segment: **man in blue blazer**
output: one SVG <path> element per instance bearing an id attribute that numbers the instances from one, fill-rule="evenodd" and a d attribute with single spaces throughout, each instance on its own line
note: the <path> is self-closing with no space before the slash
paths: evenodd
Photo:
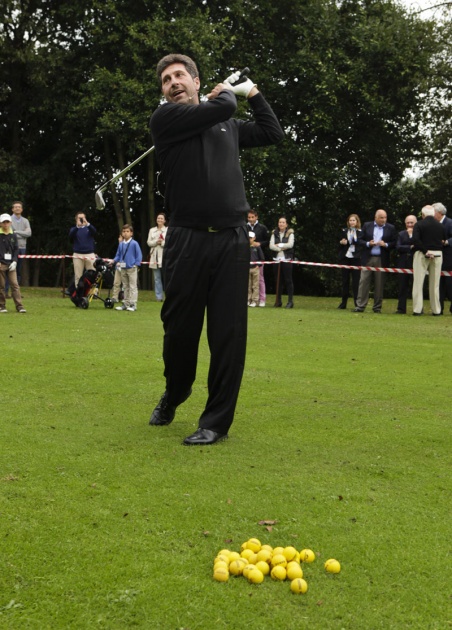
<path id="1" fill-rule="evenodd" d="M 395 248 L 397 240 L 397 232 L 395 228 L 392 224 L 387 223 L 387 215 L 386 211 L 382 209 L 378 209 L 375 214 L 374 221 L 366 222 L 363 226 L 359 241 L 361 252 L 361 265 L 368 267 L 390 267 L 390 251 Z M 381 313 L 385 276 L 385 272 L 378 272 L 362 269 L 361 274 L 356 307 L 353 312 L 364 312 L 369 300 L 369 295 L 372 278 L 374 279 L 374 296 L 373 309 L 374 313 Z"/>

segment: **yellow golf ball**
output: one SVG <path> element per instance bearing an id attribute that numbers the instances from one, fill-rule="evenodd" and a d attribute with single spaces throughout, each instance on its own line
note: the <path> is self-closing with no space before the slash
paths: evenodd
<path id="1" fill-rule="evenodd" d="M 308 585 L 306 581 L 305 580 L 301 578 L 297 578 L 297 579 L 292 580 L 290 587 L 292 592 L 297 594 L 301 594 L 306 593 L 308 589 Z"/>
<path id="2" fill-rule="evenodd" d="M 297 554 L 297 550 L 293 547 L 292 546 L 284 547 L 283 554 L 288 562 L 292 561 L 296 558 Z"/>
<path id="3" fill-rule="evenodd" d="M 241 553 L 240 555 L 248 560 L 250 558 L 257 557 L 257 553 L 256 555 L 251 549 L 245 548 Z"/>
<path id="4" fill-rule="evenodd" d="M 325 562 L 324 566 L 327 572 L 335 574 L 339 573 L 341 570 L 341 566 L 339 562 L 335 559 L 330 559 Z"/>
<path id="5" fill-rule="evenodd" d="M 244 567 L 243 572 L 243 576 L 247 578 L 250 571 L 255 569 L 256 568 L 254 564 L 248 564 Z"/>
<path id="6" fill-rule="evenodd" d="M 291 580 L 293 580 L 297 578 L 302 578 L 303 576 L 303 571 L 301 567 L 298 563 L 299 562 L 291 561 L 293 562 L 289 562 L 286 568 L 287 574 L 287 578 Z"/>
<path id="7" fill-rule="evenodd" d="M 229 571 L 223 567 L 218 567 L 220 568 L 215 569 L 213 575 L 214 580 L 221 582 L 227 582 L 229 579 Z"/>
<path id="8" fill-rule="evenodd" d="M 252 538 L 247 541 L 247 548 L 256 553 L 261 549 L 261 542 L 256 538 Z"/>
<path id="9" fill-rule="evenodd" d="M 229 570 L 229 564 L 221 560 L 217 561 L 215 561 L 214 566 L 214 571 L 219 568 L 223 568 L 227 570 Z"/>
<path id="10" fill-rule="evenodd" d="M 308 563 L 313 563 L 316 558 L 315 553 L 310 549 L 304 549 L 300 551 L 300 561 Z"/>
<path id="11" fill-rule="evenodd" d="M 241 557 L 239 553 L 235 551 L 234 551 L 230 553 L 229 557 L 229 561 L 231 562 L 235 560 L 237 560 Z"/>
<path id="12" fill-rule="evenodd" d="M 256 568 L 262 572 L 264 576 L 269 574 L 270 570 L 270 568 L 268 563 L 264 561 L 258 561 L 255 566 L 256 566 Z"/>
<path id="13" fill-rule="evenodd" d="M 245 565 L 241 562 L 237 560 L 233 560 L 229 566 L 229 571 L 231 575 L 235 576 L 239 576 L 243 574 L 243 570 Z"/>
<path id="14" fill-rule="evenodd" d="M 261 549 L 257 554 L 257 562 L 261 561 L 270 562 L 272 557 L 272 552 L 267 549 Z"/>
<path id="15" fill-rule="evenodd" d="M 259 584 L 263 582 L 264 580 L 264 574 L 258 569 L 254 566 L 254 568 L 249 571 L 247 577 L 248 581 L 253 584 Z"/>
<path id="16" fill-rule="evenodd" d="M 280 547 L 275 547 L 273 550 L 273 555 L 283 554 L 284 548 L 285 547 L 278 546 Z"/>
<path id="17" fill-rule="evenodd" d="M 286 578 L 286 568 L 280 565 L 278 565 L 273 567 L 270 574 L 272 579 L 276 581 L 284 581 Z"/>
<path id="18" fill-rule="evenodd" d="M 288 566 L 287 565 L 287 560 L 283 554 L 275 554 L 277 555 L 273 555 L 271 560 L 271 564 L 273 567 L 276 566 L 280 565 L 284 567 Z"/>

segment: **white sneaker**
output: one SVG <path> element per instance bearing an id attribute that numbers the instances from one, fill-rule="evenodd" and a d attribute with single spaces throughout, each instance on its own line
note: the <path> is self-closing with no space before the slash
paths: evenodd
<path id="1" fill-rule="evenodd" d="M 266 302 L 265 301 L 261 301 L 260 303 L 259 301 L 259 307 L 264 307 L 266 306 Z"/>
<path id="2" fill-rule="evenodd" d="M 22 308 L 18 310 L 18 313 L 25 313 L 27 312 L 25 308 Z"/>
<path id="3" fill-rule="evenodd" d="M 1 310 L 0 308 L 0 313 L 7 313 L 7 309 L 6 308 L 2 308 Z"/>
<path id="4" fill-rule="evenodd" d="M 127 309 L 128 308 L 124 305 L 120 306 L 115 307 L 115 310 L 122 311 Z"/>
<path id="5" fill-rule="evenodd" d="M 130 306 L 126 308 L 127 311 L 134 312 L 136 311 L 136 307 L 134 306 Z"/>
<path id="6" fill-rule="evenodd" d="M 255 302 L 251 302 L 249 306 L 254 308 L 255 306 L 256 308 L 256 304 Z"/>

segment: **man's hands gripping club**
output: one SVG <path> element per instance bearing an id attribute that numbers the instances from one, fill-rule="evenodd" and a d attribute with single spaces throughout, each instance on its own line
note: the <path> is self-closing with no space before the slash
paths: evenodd
<path id="1" fill-rule="evenodd" d="M 252 90 L 256 85 L 248 78 L 249 68 L 245 68 L 241 71 L 237 71 L 231 74 L 224 82 L 230 84 L 234 93 L 238 96 L 242 96 L 247 98 Z"/>
<path id="2" fill-rule="evenodd" d="M 241 71 L 237 71 L 233 73 L 226 79 L 215 87 L 206 97 L 210 100 L 216 97 L 223 89 L 228 89 L 234 92 L 237 96 L 241 96 L 248 98 L 255 95 L 258 91 L 256 85 L 248 78 L 249 68 L 245 68 Z"/>

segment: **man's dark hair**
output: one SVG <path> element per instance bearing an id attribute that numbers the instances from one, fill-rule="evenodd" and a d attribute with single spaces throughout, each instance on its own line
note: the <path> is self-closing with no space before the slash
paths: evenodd
<path id="1" fill-rule="evenodd" d="M 161 76 L 165 69 L 169 66 L 176 63 L 180 63 L 184 65 L 189 74 L 194 78 L 199 77 L 199 73 L 196 65 L 194 61 L 189 57 L 185 55 L 174 53 L 165 56 L 158 62 L 156 71 L 157 75 L 158 82 L 161 83 Z"/>

